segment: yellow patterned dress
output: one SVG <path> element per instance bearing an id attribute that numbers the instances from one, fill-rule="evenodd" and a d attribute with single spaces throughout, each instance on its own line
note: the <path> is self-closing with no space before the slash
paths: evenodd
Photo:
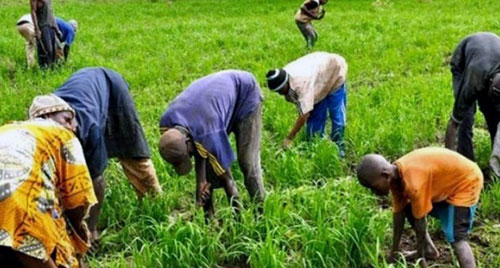
<path id="1" fill-rule="evenodd" d="M 79 267 L 76 255 L 85 253 L 89 245 L 88 241 L 82 240 L 76 233 L 72 232 L 63 215 L 65 210 L 84 206 L 86 211 L 97 202 L 80 143 L 72 133 L 51 120 L 34 120 L 5 125 L 0 128 L 0 246 L 9 247 L 14 250 L 44 261 L 51 257 L 59 267 Z"/>

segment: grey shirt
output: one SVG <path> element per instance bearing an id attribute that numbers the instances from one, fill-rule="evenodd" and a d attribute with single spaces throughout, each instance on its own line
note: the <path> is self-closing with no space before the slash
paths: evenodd
<path id="1" fill-rule="evenodd" d="M 469 36 L 462 40 L 455 50 L 450 63 L 453 76 L 453 85 L 455 100 L 452 114 L 452 118 L 455 122 L 460 123 L 469 109 L 475 104 L 476 100 L 481 99 L 483 104 L 494 106 L 493 108 L 500 111 L 500 103 L 496 104 L 491 102 L 488 98 L 487 94 L 491 78 L 493 74 L 500 72 L 500 38 L 494 33 L 477 33 Z"/>

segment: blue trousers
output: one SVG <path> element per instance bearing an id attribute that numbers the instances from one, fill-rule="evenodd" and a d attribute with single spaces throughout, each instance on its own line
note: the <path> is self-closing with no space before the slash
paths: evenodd
<path id="1" fill-rule="evenodd" d="M 332 127 L 330 135 L 330 139 L 336 143 L 339 149 L 339 153 L 342 158 L 344 155 L 344 148 L 343 139 L 346 122 L 346 109 L 347 97 L 346 84 L 344 83 L 340 88 L 329 95 L 324 99 L 316 104 L 307 121 L 306 131 L 308 139 L 317 136 L 323 137 L 325 133 L 325 128 L 327 120 L 327 113 L 329 114 L 332 122 Z"/>

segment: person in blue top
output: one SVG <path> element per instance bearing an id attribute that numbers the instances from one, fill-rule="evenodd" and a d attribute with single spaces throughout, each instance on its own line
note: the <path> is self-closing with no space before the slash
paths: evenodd
<path id="1" fill-rule="evenodd" d="M 160 129 L 163 133 L 159 142 L 159 151 L 164 160 L 172 164 L 176 172 L 180 175 L 187 175 L 192 168 L 191 157 L 195 158 L 195 168 L 197 181 L 196 196 L 197 205 L 203 207 L 207 218 L 211 218 L 214 214 L 214 210 L 212 202 L 212 190 L 218 188 L 224 188 L 227 196 L 236 212 L 240 210 L 239 195 L 230 168 L 232 163 L 236 158 L 231 148 L 229 137 L 230 132 L 235 134 L 238 156 L 238 162 L 244 176 L 244 182 L 251 198 L 259 203 L 263 200 L 264 196 L 260 158 L 261 118 L 262 97 L 260 88 L 254 76 L 248 72 L 236 70 L 226 70 L 209 75 L 195 81 L 172 101 L 160 121 Z"/>
<path id="2" fill-rule="evenodd" d="M 60 49 L 62 49 L 62 54 L 64 55 L 64 59 L 67 60 L 69 54 L 70 48 L 74 41 L 78 26 L 77 22 L 75 20 L 71 20 L 67 22 L 60 18 L 56 18 L 56 21 L 59 29 L 61 33 L 61 36 L 59 40 L 61 44 L 60 45 Z"/>
<path id="3" fill-rule="evenodd" d="M 103 174 L 107 166 L 109 158 L 118 158 L 127 178 L 132 185 L 138 197 L 142 199 L 147 194 L 160 195 L 162 191 L 151 158 L 150 150 L 131 95 L 129 91 L 129 85 L 119 73 L 103 67 L 82 68 L 74 74 L 53 93 L 63 100 L 75 111 L 76 127 L 75 133 L 81 143 L 98 202 L 90 211 L 88 226 L 91 232 L 91 239 L 93 246 L 97 246 L 98 238 L 97 223 L 104 197 L 105 185 Z"/>

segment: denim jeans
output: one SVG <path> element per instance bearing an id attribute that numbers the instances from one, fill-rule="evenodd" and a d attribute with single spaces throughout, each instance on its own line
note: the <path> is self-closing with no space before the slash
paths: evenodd
<path id="1" fill-rule="evenodd" d="M 344 148 L 343 139 L 346 122 L 346 109 L 347 97 L 346 84 L 344 83 L 335 91 L 316 104 L 307 121 L 306 131 L 308 138 L 315 136 L 323 137 L 325 133 L 325 128 L 327 120 L 327 114 L 329 114 L 332 122 L 332 127 L 330 135 L 330 139 L 336 143 L 339 149 L 339 153 L 342 158 L 344 155 Z"/>

